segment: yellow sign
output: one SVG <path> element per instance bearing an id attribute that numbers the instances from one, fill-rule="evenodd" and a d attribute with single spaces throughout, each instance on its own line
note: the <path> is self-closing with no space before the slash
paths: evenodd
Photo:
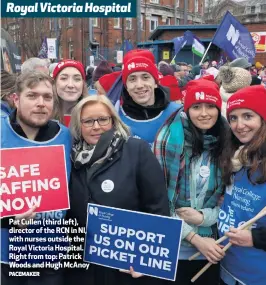
<path id="1" fill-rule="evenodd" d="M 169 60 L 170 56 L 170 55 L 169 51 L 163 51 L 163 60 Z"/>

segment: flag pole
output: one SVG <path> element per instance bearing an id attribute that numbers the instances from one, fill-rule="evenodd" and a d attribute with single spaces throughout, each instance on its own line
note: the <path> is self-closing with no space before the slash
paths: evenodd
<path id="1" fill-rule="evenodd" d="M 227 11 L 222 20 L 222 22 L 221 22 L 216 30 L 216 31 L 212 39 L 213 40 L 218 32 L 222 26 L 222 25 L 225 20 L 225 18 L 228 13 L 231 14 L 229 13 L 231 12 Z M 212 41 L 211 41 L 208 46 L 208 47 L 203 56 L 199 64 L 200 65 L 201 65 L 204 59 L 205 58 L 208 51 L 212 43 Z"/>
<path id="2" fill-rule="evenodd" d="M 208 50 L 209 50 L 212 43 L 213 42 L 210 42 L 201 60 L 199 64 L 200 65 L 201 65 L 203 61 L 207 54 Z"/>
<path id="3" fill-rule="evenodd" d="M 175 55 L 171 61 L 170 63 L 171 65 L 173 60 L 174 61 L 176 57 L 177 54 L 175 54 Z"/>

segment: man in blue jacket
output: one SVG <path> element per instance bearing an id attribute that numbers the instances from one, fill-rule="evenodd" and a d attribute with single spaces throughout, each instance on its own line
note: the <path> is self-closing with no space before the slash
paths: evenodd
<path id="1" fill-rule="evenodd" d="M 50 76 L 39 72 L 33 72 L 20 75 L 17 79 L 16 84 L 16 93 L 14 97 L 14 102 L 17 109 L 9 116 L 1 116 L 1 149 L 5 148 L 18 148 L 59 145 L 64 145 L 67 170 L 67 176 L 69 179 L 70 171 L 70 160 L 71 138 L 69 130 L 58 122 L 50 120 L 53 113 L 54 103 L 53 82 Z M 31 284 L 54 285 L 62 284 L 62 270 L 56 270 L 46 267 L 39 269 L 36 264 L 47 264 L 46 261 L 52 263 L 52 260 L 47 260 L 44 254 L 59 256 L 60 253 L 65 253 L 58 249 L 58 245 L 67 245 L 56 241 L 66 235 L 57 233 L 56 228 L 60 222 L 55 225 L 47 225 L 46 221 L 49 219 L 57 220 L 65 218 L 66 211 L 58 211 L 34 214 L 35 206 L 26 213 L 15 217 L 16 221 L 33 219 L 41 221 L 43 229 L 50 227 L 49 237 L 53 237 L 55 242 L 47 242 L 48 233 L 43 232 L 38 234 L 36 229 L 42 226 L 29 225 L 27 229 L 32 229 L 34 234 L 24 233 L 16 234 L 21 240 L 14 245 L 24 249 L 24 258 L 16 262 L 24 265 L 17 270 L 9 266 L 11 260 L 9 255 L 10 251 L 10 237 L 13 235 L 11 231 L 10 219 L 6 218 L 1 219 L 1 264 L 2 262 L 1 278 L 2 284 L 13 285 Z M 29 245 L 25 238 L 34 236 L 35 240 L 29 244 L 37 247 L 40 246 L 50 250 L 44 251 L 34 250 Z M 30 259 L 28 253 L 35 256 L 40 256 L 36 259 Z M 24 272 L 24 277 L 19 273 Z M 50 232 L 54 230 L 54 234 Z M 35 277 L 28 277 L 31 275 Z"/>
<path id="2" fill-rule="evenodd" d="M 169 100 L 169 90 L 159 85 L 159 73 L 155 63 L 153 54 L 147 50 L 138 50 L 127 53 L 124 58 L 122 74 L 122 80 L 124 85 L 121 96 L 123 102 L 119 112 L 122 121 L 130 127 L 133 136 L 145 140 L 151 145 L 153 144 L 157 131 L 171 114 L 181 106 Z"/>

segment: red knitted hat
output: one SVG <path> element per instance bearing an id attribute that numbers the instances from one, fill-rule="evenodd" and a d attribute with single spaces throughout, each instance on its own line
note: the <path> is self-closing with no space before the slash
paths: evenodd
<path id="1" fill-rule="evenodd" d="M 73 67 L 79 70 L 81 74 L 83 79 L 85 80 L 85 72 L 84 67 L 82 63 L 78 61 L 67 59 L 58 63 L 53 71 L 52 76 L 55 79 L 57 76 L 64 68 L 69 67 Z"/>
<path id="2" fill-rule="evenodd" d="M 214 80 L 214 76 L 211 74 L 206 74 L 208 75 L 204 75 L 201 79 L 208 80 L 213 82 Z"/>
<path id="3" fill-rule="evenodd" d="M 125 64 L 124 64 L 122 72 L 122 80 L 125 85 L 127 80 L 127 79 L 130 74 L 136 72 L 141 71 L 150 73 L 152 75 L 156 82 L 158 82 L 158 70 L 155 65 L 150 59 L 140 56 L 129 59 Z"/>
<path id="4" fill-rule="evenodd" d="M 220 111 L 221 109 L 222 101 L 221 97 L 219 93 L 218 86 L 214 82 L 207 80 L 202 79 L 200 80 L 193 80 L 194 82 L 190 81 L 190 83 L 187 89 L 186 95 L 184 101 L 184 111 L 186 112 L 193 104 L 206 103 L 212 104 L 216 106 Z"/>
<path id="5" fill-rule="evenodd" d="M 182 98 L 181 90 L 180 89 L 178 85 L 177 79 L 173 76 L 172 75 L 169 75 L 165 76 L 159 81 L 160 85 L 168 87 L 170 90 L 170 100 L 172 101 L 181 100 Z"/>
<path id="6" fill-rule="evenodd" d="M 106 93 L 110 90 L 112 86 L 115 82 L 118 77 L 121 73 L 121 71 L 116 71 L 118 72 L 115 72 L 108 74 L 105 75 L 100 78 L 99 81 L 100 84 L 106 92 Z"/>
<path id="7" fill-rule="evenodd" d="M 158 71 L 158 77 L 159 81 L 164 77 L 160 71 Z"/>
<path id="8" fill-rule="evenodd" d="M 212 80 L 213 76 L 211 77 L 207 77 L 205 80 L 205 75 L 204 77 L 194 80 L 189 81 L 186 85 L 186 89 L 187 89 L 194 86 L 198 86 L 200 82 L 203 82 L 204 85 L 205 83 L 209 85 L 212 85 L 213 87 L 214 88 L 218 90 L 216 91 L 219 91 L 219 87 L 217 83 L 213 80 L 215 79 Z"/>
<path id="9" fill-rule="evenodd" d="M 148 50 L 142 49 L 133 49 L 135 50 L 128 51 L 124 57 L 123 60 L 123 62 L 124 66 L 127 62 L 129 60 L 135 57 L 139 57 L 139 56 L 147 58 L 152 61 L 155 65 L 155 58 L 152 52 Z"/>
<path id="10" fill-rule="evenodd" d="M 260 85 L 253 85 L 255 86 L 251 86 L 241 89 L 235 93 L 228 99 L 227 104 L 227 119 L 230 113 L 230 112 L 234 110 L 235 109 L 239 109 L 243 108 L 245 109 L 249 109 L 255 112 L 261 116 L 265 121 L 266 119 L 266 90 L 264 86 Z"/>

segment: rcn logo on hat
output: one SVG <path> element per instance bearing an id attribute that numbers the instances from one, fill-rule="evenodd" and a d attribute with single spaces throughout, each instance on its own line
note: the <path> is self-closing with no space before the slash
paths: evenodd
<path id="1" fill-rule="evenodd" d="M 205 93 L 203 92 L 196 92 L 195 95 L 196 100 L 204 100 L 205 98 Z"/>
<path id="2" fill-rule="evenodd" d="M 71 60 L 67 60 L 66 62 L 65 60 L 65 64 L 71 64 L 75 65 L 79 64 L 75 61 Z"/>
<path id="3" fill-rule="evenodd" d="M 142 68 L 146 69 L 150 66 L 149 65 L 143 62 L 133 62 L 129 64 L 128 65 L 127 67 L 129 71 L 132 69 Z"/>
<path id="4" fill-rule="evenodd" d="M 129 64 L 128 65 L 128 70 L 134 69 L 136 67 L 134 62 L 133 62 Z"/>
<path id="5" fill-rule="evenodd" d="M 59 69 L 66 63 L 62 62 L 58 64 L 58 67 Z"/>
<path id="6" fill-rule="evenodd" d="M 236 99 L 236 100 L 229 102 L 228 101 L 227 108 L 227 109 L 233 106 L 240 105 L 242 105 L 240 104 L 246 101 L 242 99 Z"/>
<path id="7" fill-rule="evenodd" d="M 206 94 L 202 91 L 200 92 L 195 92 L 195 99 L 199 101 L 202 100 L 203 100 L 207 102 L 213 103 L 215 104 L 218 100 L 217 96 L 208 94 Z"/>

